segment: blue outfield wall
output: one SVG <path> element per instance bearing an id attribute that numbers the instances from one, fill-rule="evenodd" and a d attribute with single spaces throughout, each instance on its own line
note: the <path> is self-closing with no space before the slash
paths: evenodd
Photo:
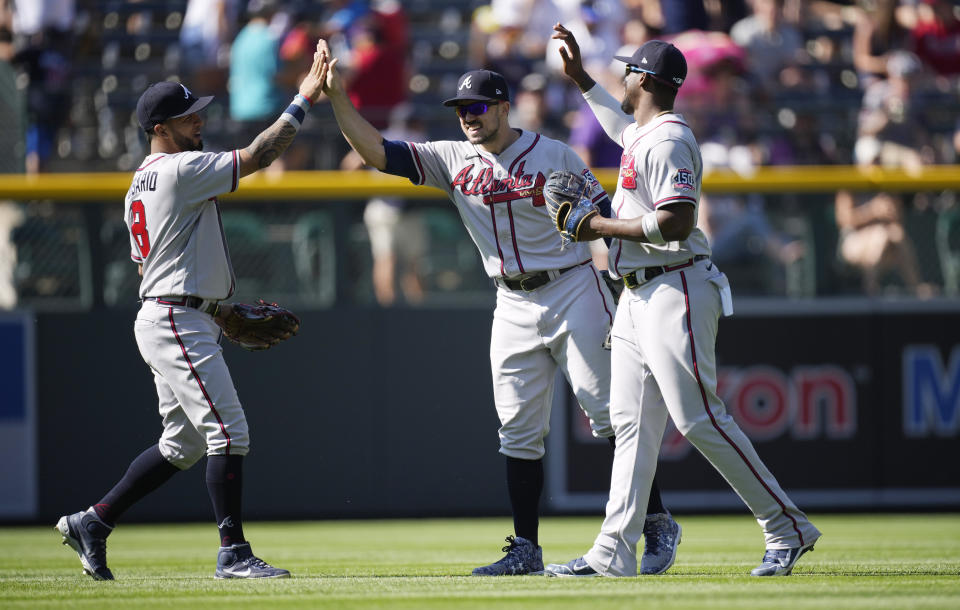
<path id="1" fill-rule="evenodd" d="M 492 398 L 488 354 L 490 309 L 334 309 L 304 313 L 301 335 L 269 352 L 250 353 L 226 344 L 226 357 L 251 425 L 252 451 L 245 465 L 245 511 L 250 519 L 503 515 L 509 513 Z M 950 307 L 920 311 L 877 310 L 864 305 L 840 312 L 742 313 L 721 322 L 719 343 L 720 393 L 781 484 L 804 509 L 960 509 L 960 310 Z M 95 503 L 124 472 L 131 459 L 157 440 L 160 427 L 152 375 L 140 357 L 132 333 L 134 310 L 105 310 L 86 313 L 44 313 L 36 316 L 36 404 L 37 508 L 31 520 L 45 522 Z M 548 489 L 543 502 L 546 513 L 601 512 L 609 474 L 610 446 L 590 437 L 567 392 L 558 392 L 548 447 Z M 658 476 L 668 505 L 676 511 L 746 510 L 715 472 L 675 431 L 667 429 Z M 178 476 L 131 510 L 126 521 L 212 519 L 201 463 Z"/>

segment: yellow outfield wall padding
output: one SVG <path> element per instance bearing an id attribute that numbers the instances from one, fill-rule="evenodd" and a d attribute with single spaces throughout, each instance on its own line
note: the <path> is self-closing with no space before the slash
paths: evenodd
<path id="1" fill-rule="evenodd" d="M 830 193 L 843 189 L 862 191 L 930 191 L 960 188 L 960 165 L 925 166 L 916 172 L 899 169 L 862 168 L 847 166 L 796 166 L 762 167 L 749 176 L 728 172 L 712 172 L 704 177 L 703 191 L 707 193 Z M 271 199 L 288 200 L 361 199 L 386 195 L 420 199 L 446 197 L 440 189 L 416 187 L 406 179 L 371 171 L 294 171 L 282 173 L 261 172 L 242 179 L 238 191 L 222 196 L 229 200 L 260 200 Z M 26 200 L 47 199 L 70 201 L 95 201 L 122 200 L 131 180 L 132 172 L 107 173 L 55 173 L 30 176 L 19 174 L 0 174 L 0 199 Z M 594 174 L 610 194 L 616 189 L 617 169 L 598 169 Z"/>

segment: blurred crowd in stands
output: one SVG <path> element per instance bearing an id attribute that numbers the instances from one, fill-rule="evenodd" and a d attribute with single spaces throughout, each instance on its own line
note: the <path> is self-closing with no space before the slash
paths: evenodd
<path id="1" fill-rule="evenodd" d="M 0 172 L 125 171 L 134 168 L 146 152 L 134 115 L 135 101 L 150 82 L 167 78 L 182 80 L 197 94 L 218 96 L 207 113 L 206 143 L 210 150 L 243 145 L 273 119 L 308 67 L 317 37 L 329 39 L 355 105 L 376 126 L 431 139 L 461 138 L 456 122 L 440 104 L 464 70 L 485 67 L 504 73 L 512 88 L 512 124 L 569 142 L 592 167 L 617 167 L 621 150 L 605 136 L 576 90 L 562 76 L 556 41 L 550 41 L 551 25 L 560 21 L 577 35 L 587 68 L 607 90 L 620 95 L 623 65 L 610 60 L 653 38 L 669 39 L 686 54 L 690 72 L 676 102 L 700 141 L 707 170 L 722 168 L 746 174 L 763 165 L 859 164 L 907 168 L 958 162 L 960 141 L 960 3 L 951 0 L 462 0 L 0 0 Z M 954 206 L 952 198 L 839 192 L 831 210 L 838 236 L 837 258 L 862 274 L 866 293 L 881 291 L 878 276 L 891 267 L 915 295 L 934 294 L 903 225 L 908 211 Z M 769 222 L 769 198 L 746 196 L 704 196 L 701 224 L 712 238 L 717 262 L 730 268 L 765 256 L 786 267 L 805 257 L 803 232 Z M 309 116 L 302 135 L 272 171 L 354 167 L 328 109 L 316 108 Z M 384 287 L 377 296 L 386 305 L 396 297 Z M 788 197 L 776 201 L 781 210 L 800 203 Z M 402 203 L 380 201 L 375 206 L 401 209 Z M 411 279 L 410 301 L 422 298 Z"/>
<path id="2" fill-rule="evenodd" d="M 618 156 L 593 126 L 576 92 L 561 78 L 557 42 L 549 39 L 551 24 L 562 21 L 578 36 L 588 69 L 617 94 L 621 75 L 610 58 L 651 38 L 671 39 L 688 57 L 690 76 L 679 94 L 678 107 L 693 124 L 701 142 L 721 145 L 725 153 L 713 160 L 737 169 L 776 164 L 868 163 L 907 165 L 954 162 L 957 156 L 958 76 L 960 72 L 960 7 L 952 0 L 513 0 L 447 2 L 429 0 L 0 0 L 0 60 L 5 104 L 15 111 L 19 92 L 22 126 L 10 111 L 3 137 L 15 142 L 20 127 L 22 154 L 27 172 L 79 168 L 130 169 L 142 151 L 128 132 L 132 104 L 150 81 L 177 77 L 202 94 L 216 94 L 220 103 L 208 117 L 222 137 L 255 130 L 272 118 L 309 64 L 316 37 L 330 40 L 356 105 L 377 127 L 386 127 L 393 107 L 412 102 L 432 137 L 447 135 L 449 124 L 434 103 L 463 70 L 483 66 L 502 72 L 513 87 L 516 123 L 572 142 L 596 166 L 615 166 Z M 339 165 L 339 158 L 303 152 L 286 162 L 299 168 L 331 169 Z M 327 123 L 330 117 L 319 111 L 313 121 Z M 8 158 L 3 171 L 17 171 Z"/>

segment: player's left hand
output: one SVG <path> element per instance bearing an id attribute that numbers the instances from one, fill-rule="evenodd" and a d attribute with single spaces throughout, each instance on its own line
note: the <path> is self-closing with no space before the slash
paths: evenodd
<path id="1" fill-rule="evenodd" d="M 599 208 L 585 196 L 588 185 L 584 177 L 564 169 L 551 173 L 543 187 L 543 193 L 546 205 L 553 221 L 562 238 L 562 248 L 571 242 L 579 242 L 586 232 L 591 217 L 599 214 Z"/>
<path id="2" fill-rule="evenodd" d="M 255 351 L 267 349 L 296 335 L 300 326 L 300 320 L 296 315 L 276 303 L 268 303 L 261 299 L 254 304 L 235 303 L 221 306 L 214 319 L 223 331 L 224 336 L 248 350 Z"/>

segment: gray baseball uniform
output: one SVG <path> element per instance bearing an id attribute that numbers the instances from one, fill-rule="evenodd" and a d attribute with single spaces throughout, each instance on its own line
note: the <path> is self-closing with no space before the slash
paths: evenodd
<path id="1" fill-rule="evenodd" d="M 211 305 L 232 295 L 235 283 L 216 196 L 238 188 L 238 151 L 218 153 L 186 152 L 174 154 L 150 154 L 136 171 L 125 201 L 125 219 L 131 235 L 132 260 L 144 266 L 139 298 L 144 301 L 135 323 L 135 334 L 140 353 L 153 371 L 164 425 L 159 445 L 163 457 L 179 468 L 187 469 L 204 455 L 245 455 L 249 449 L 249 435 L 245 417 L 219 345 L 220 329 L 207 311 Z M 203 301 L 187 307 L 186 294 Z"/>
<path id="2" fill-rule="evenodd" d="M 457 208 L 465 226 L 479 251 L 486 271 L 498 287 L 491 337 L 490 354 L 496 407 L 502 426 L 500 430 L 501 452 L 510 457 L 535 461 L 543 456 L 557 365 L 564 372 L 597 437 L 612 436 L 608 410 L 609 352 L 601 348 L 613 314 L 613 299 L 592 262 L 588 244 L 575 244 L 563 250 L 543 200 L 542 186 L 551 172 L 565 168 L 588 177 L 591 198 L 598 201 L 607 196 L 585 164 L 566 144 L 524 130 L 518 139 L 500 154 L 489 153 L 465 141 L 444 141 L 424 143 L 388 143 L 388 157 L 404 156 L 402 174 L 416 184 L 435 186 L 445 191 Z M 527 291 L 518 282 L 536 282 L 540 273 L 549 282 Z"/>
<path id="3" fill-rule="evenodd" d="M 821 535 L 783 491 L 717 396 L 715 346 L 719 316 L 733 314 L 727 278 L 709 259 L 710 249 L 704 234 L 696 226 L 685 240 L 658 245 L 617 239 L 610 245 L 610 269 L 627 280 L 616 314 L 612 335 L 611 417 L 617 439 L 609 499 L 600 535 L 584 558 L 595 571 L 612 576 L 636 576 L 637 570 L 636 548 L 643 531 L 648 492 L 655 472 L 660 444 L 668 415 L 688 440 L 714 465 L 753 512 L 765 535 L 767 548 L 790 548 L 810 544 Z M 698 205 L 703 165 L 695 138 L 681 115 L 663 112 L 646 125 L 638 125 L 619 110 L 620 103 L 599 86 L 584 94 L 609 134 L 613 133 L 624 149 L 612 210 L 617 218 L 637 218 L 670 203 Z"/>

